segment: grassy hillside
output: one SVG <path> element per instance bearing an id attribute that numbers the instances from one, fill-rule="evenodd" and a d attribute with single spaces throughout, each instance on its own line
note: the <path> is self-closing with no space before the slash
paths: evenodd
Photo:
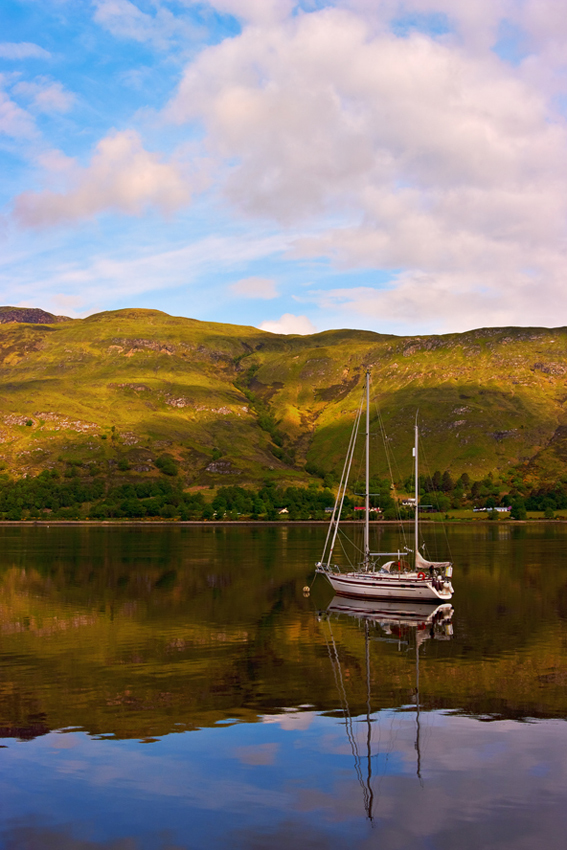
<path id="1" fill-rule="evenodd" d="M 257 482 L 271 476 L 290 484 L 308 480 L 310 471 L 335 472 L 341 463 L 366 369 L 371 368 L 374 404 L 371 429 L 376 446 L 376 472 L 384 474 L 387 464 L 378 445 L 378 408 L 398 462 L 396 473 L 401 479 L 411 471 L 412 423 L 418 408 L 429 467 L 477 477 L 521 465 L 525 475 L 548 480 L 567 474 L 567 329 L 486 329 L 442 336 L 399 337 L 352 330 L 331 331 L 309 336 L 282 336 L 244 327 L 172 317 L 159 311 L 131 309 L 98 314 L 83 320 L 66 320 L 41 312 L 0 308 L 0 455 L 5 471 L 15 476 L 34 475 L 46 468 L 65 469 L 76 462 L 88 477 L 112 472 L 126 480 L 161 475 L 154 462 L 164 454 L 172 456 L 188 486 Z"/>

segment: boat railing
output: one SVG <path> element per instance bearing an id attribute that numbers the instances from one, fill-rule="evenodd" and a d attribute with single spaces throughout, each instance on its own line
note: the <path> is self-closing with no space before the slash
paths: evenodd
<path id="1" fill-rule="evenodd" d="M 318 562 L 316 565 L 316 573 L 333 573 L 340 574 L 341 572 L 340 568 L 337 565 L 328 563 Z"/>
<path id="2" fill-rule="evenodd" d="M 316 562 L 316 573 L 331 573 L 340 575 L 342 571 L 340 566 L 332 563 Z M 397 551 L 395 552 L 370 552 L 368 557 L 379 558 L 389 557 L 401 562 L 405 554 L 404 552 Z M 379 564 L 375 562 L 367 565 L 373 573 L 375 572 L 377 567 L 379 568 Z"/>
<path id="3" fill-rule="evenodd" d="M 369 556 L 374 557 L 388 557 L 400 559 L 405 556 L 405 552 L 396 551 L 398 552 L 369 552 Z"/>

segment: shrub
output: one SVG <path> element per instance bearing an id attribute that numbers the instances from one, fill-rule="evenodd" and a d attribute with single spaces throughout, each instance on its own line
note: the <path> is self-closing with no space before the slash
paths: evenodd
<path id="1" fill-rule="evenodd" d="M 172 456 L 168 454 L 163 454 L 155 460 L 155 464 L 158 469 L 163 473 L 170 476 L 177 476 L 178 472 L 178 468 Z"/>

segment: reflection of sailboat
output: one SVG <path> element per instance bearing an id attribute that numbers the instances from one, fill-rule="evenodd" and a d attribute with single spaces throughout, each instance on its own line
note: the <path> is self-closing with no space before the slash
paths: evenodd
<path id="1" fill-rule="evenodd" d="M 370 417 L 369 410 L 369 373 L 367 371 L 364 397 L 357 412 L 334 508 L 321 559 L 316 566 L 317 572 L 325 574 L 335 592 L 341 595 L 374 599 L 399 599 L 437 602 L 450 600 L 454 591 L 451 584 L 452 565 L 449 561 L 437 562 L 426 560 L 419 551 L 419 503 L 418 446 L 418 428 L 416 422 L 414 447 L 415 469 L 414 564 L 412 569 L 407 560 L 410 550 L 404 547 L 405 552 L 370 552 L 369 536 L 370 491 L 369 454 Z M 364 538 L 362 558 L 356 569 L 344 573 L 332 560 L 339 527 L 339 522 L 348 484 L 363 407 L 366 413 L 365 448 L 365 475 Z M 380 561 L 380 557 L 389 559 Z"/>
<path id="2" fill-rule="evenodd" d="M 391 600 L 378 600 L 351 598 L 344 598 L 340 596 L 335 596 L 327 608 L 328 613 L 346 614 L 363 619 L 369 619 L 381 625 L 384 631 L 401 626 L 420 626 L 425 629 L 427 625 L 450 624 L 453 611 L 451 604 L 447 603 L 433 607 L 429 602 L 410 602 Z M 441 636 L 440 631 L 436 636 Z"/>
<path id="3" fill-rule="evenodd" d="M 420 711 L 419 690 L 419 650 L 424 641 L 431 639 L 448 640 L 453 634 L 452 623 L 453 607 L 448 603 L 432 608 L 431 604 L 382 601 L 373 601 L 365 599 L 344 599 L 336 595 L 323 614 L 329 628 L 329 640 L 327 645 L 344 714 L 347 734 L 355 762 L 355 770 L 363 792 L 364 804 L 367 818 L 372 821 L 374 797 L 372 786 L 372 734 L 369 639 L 371 625 L 379 626 L 384 634 L 396 637 L 399 643 L 406 643 L 415 629 L 416 673 L 415 699 L 416 711 L 416 736 L 415 745 L 417 761 L 416 774 L 421 781 Z M 366 776 L 363 775 L 362 762 L 355 735 L 337 648 L 332 627 L 332 615 L 345 615 L 356 618 L 364 624 L 366 674 L 366 755 L 367 763 Z"/>

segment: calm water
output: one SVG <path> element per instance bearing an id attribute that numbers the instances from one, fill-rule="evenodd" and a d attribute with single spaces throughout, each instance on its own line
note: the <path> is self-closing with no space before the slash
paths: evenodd
<path id="1" fill-rule="evenodd" d="M 567 825 L 567 525 L 518 526 L 488 523 L 473 527 L 435 528 L 441 555 L 448 544 L 455 563 L 453 609 L 414 623 L 398 611 L 371 617 L 333 610 L 333 593 L 319 576 L 308 599 L 301 588 L 311 582 L 325 532 L 322 527 L 88 528 L 0 527 L 0 737 L 0 847 L 9 849 L 112 850 L 231 848 L 380 848 L 406 850 L 564 848 Z M 393 532 L 383 531 L 381 547 L 397 546 Z"/>

